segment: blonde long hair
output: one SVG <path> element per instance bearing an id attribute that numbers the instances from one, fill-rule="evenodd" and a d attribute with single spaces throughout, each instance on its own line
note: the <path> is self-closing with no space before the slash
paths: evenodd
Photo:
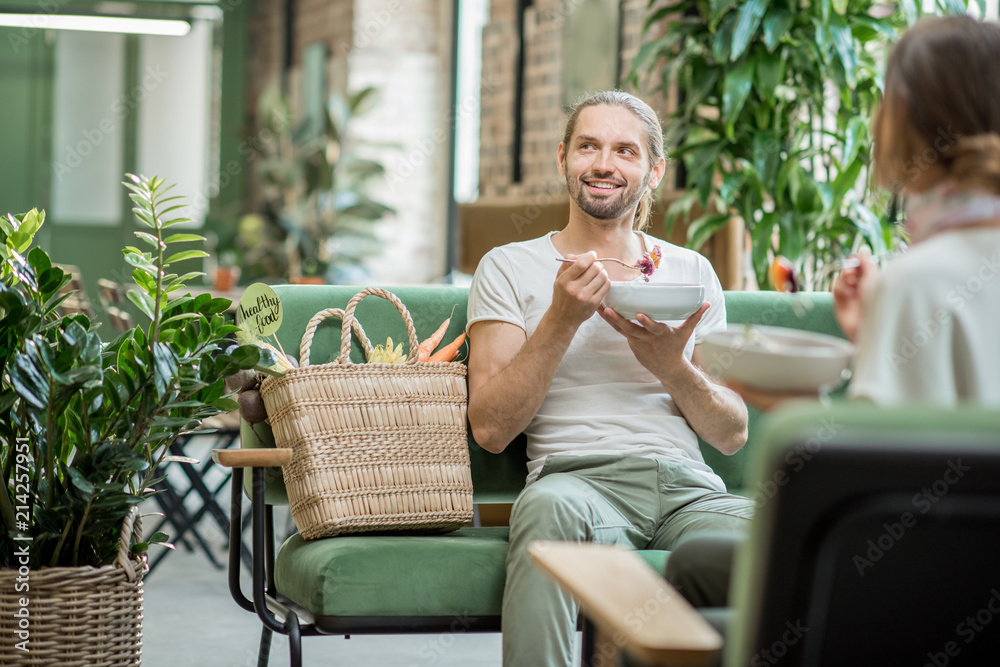
<path id="1" fill-rule="evenodd" d="M 979 22 L 967 15 L 924 19 L 904 34 L 892 51 L 886 69 L 884 107 L 877 117 L 875 127 L 875 177 L 879 184 L 897 189 L 933 164 L 943 169 L 959 188 L 982 190 L 1000 195 L 1000 24 Z M 903 118 L 903 123 L 893 126 L 884 111 L 895 106 L 902 106 L 892 119 Z"/>
<path id="2" fill-rule="evenodd" d="M 573 106 L 566 124 L 563 140 L 563 146 L 569 146 L 580 112 L 586 108 L 596 106 L 611 106 L 626 109 L 635 115 L 643 125 L 647 150 L 649 154 L 650 168 L 663 158 L 665 151 L 660 121 L 655 111 L 642 100 L 626 92 L 615 90 L 594 93 L 584 97 Z M 639 230 L 645 229 L 649 222 L 653 205 L 653 188 L 646 187 L 638 204 L 632 229 Z"/>

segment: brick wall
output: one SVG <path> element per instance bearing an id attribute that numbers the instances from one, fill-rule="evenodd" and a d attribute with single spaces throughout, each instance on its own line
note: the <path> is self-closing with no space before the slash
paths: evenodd
<path id="1" fill-rule="evenodd" d="M 517 23 L 518 0 L 494 0 L 491 4 L 490 22 L 483 32 L 483 87 L 496 90 L 492 95 L 483 95 L 481 126 L 480 189 L 481 197 L 493 200 L 530 199 L 542 196 L 563 196 L 565 184 L 556 167 L 556 148 L 561 139 L 567 115 L 562 107 L 563 29 L 566 17 L 573 12 L 582 0 L 537 0 L 526 10 L 524 19 L 525 61 L 523 79 L 521 182 L 513 182 L 514 108 L 518 46 Z M 621 80 L 625 78 L 640 44 L 642 25 L 649 10 L 647 0 L 622 0 L 621 5 Z M 646 96 L 647 101 L 662 115 L 667 103 L 657 96 Z"/>
<path id="2" fill-rule="evenodd" d="M 295 0 L 290 69 L 285 70 L 285 29 L 287 0 L 256 0 L 250 21 L 250 77 L 247 103 L 252 118 L 261 92 L 269 85 L 284 85 L 295 116 L 301 95 L 303 50 L 309 43 L 324 42 L 330 54 L 327 87 L 329 91 L 355 90 L 372 85 L 380 91 L 373 110 L 353 122 L 351 133 L 361 152 L 382 162 L 388 169 L 387 179 L 372 194 L 398 211 L 377 225 L 384 251 L 368 263 L 375 280 L 383 284 L 425 282 L 438 278 L 445 272 L 447 228 L 446 181 L 450 132 L 450 6 L 434 0 Z"/>
<path id="3" fill-rule="evenodd" d="M 314 42 L 325 42 L 331 54 L 343 56 L 349 51 L 352 45 L 352 32 L 353 18 L 356 12 L 353 2 L 325 0 L 296 0 L 296 10 L 292 60 L 295 65 L 300 65 L 304 46 Z"/>
<path id="4" fill-rule="evenodd" d="M 253 3 L 248 23 L 250 52 L 249 77 L 247 89 L 247 102 L 252 118 L 256 107 L 257 101 L 262 91 L 266 86 L 280 81 L 284 57 L 284 14 L 285 0 L 257 0 Z"/>

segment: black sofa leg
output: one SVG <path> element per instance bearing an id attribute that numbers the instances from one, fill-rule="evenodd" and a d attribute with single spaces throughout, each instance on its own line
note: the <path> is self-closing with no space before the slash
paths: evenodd
<path id="1" fill-rule="evenodd" d="M 300 628 L 297 616 L 294 612 L 289 611 L 285 622 L 288 637 L 290 654 L 290 667 L 301 667 L 302 663 L 302 653 Z"/>
<path id="2" fill-rule="evenodd" d="M 593 667 L 595 652 L 595 628 L 592 622 L 585 617 L 582 620 L 582 638 L 581 667 Z"/>
<path id="3" fill-rule="evenodd" d="M 258 667 L 268 667 L 270 649 L 273 632 L 267 626 L 263 626 L 261 636 L 258 658 Z"/>

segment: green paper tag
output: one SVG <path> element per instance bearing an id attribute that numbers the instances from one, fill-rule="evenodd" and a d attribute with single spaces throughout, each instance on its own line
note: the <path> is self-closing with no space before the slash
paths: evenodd
<path id="1" fill-rule="evenodd" d="M 271 335 L 277 331 L 282 321 L 283 313 L 280 300 L 274 290 L 268 285 L 261 283 L 255 283 L 246 288 L 240 300 L 236 318 L 237 325 L 243 326 L 260 337 Z"/>

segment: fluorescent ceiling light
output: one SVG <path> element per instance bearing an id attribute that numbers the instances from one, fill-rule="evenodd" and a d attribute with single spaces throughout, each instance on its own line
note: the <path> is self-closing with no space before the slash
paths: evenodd
<path id="1" fill-rule="evenodd" d="M 101 32 L 177 36 L 185 36 L 190 32 L 191 26 L 187 21 L 179 20 L 149 19 L 96 16 L 41 14 L 0 14 L 0 26 L 17 27 L 33 29 L 54 29 Z"/>

